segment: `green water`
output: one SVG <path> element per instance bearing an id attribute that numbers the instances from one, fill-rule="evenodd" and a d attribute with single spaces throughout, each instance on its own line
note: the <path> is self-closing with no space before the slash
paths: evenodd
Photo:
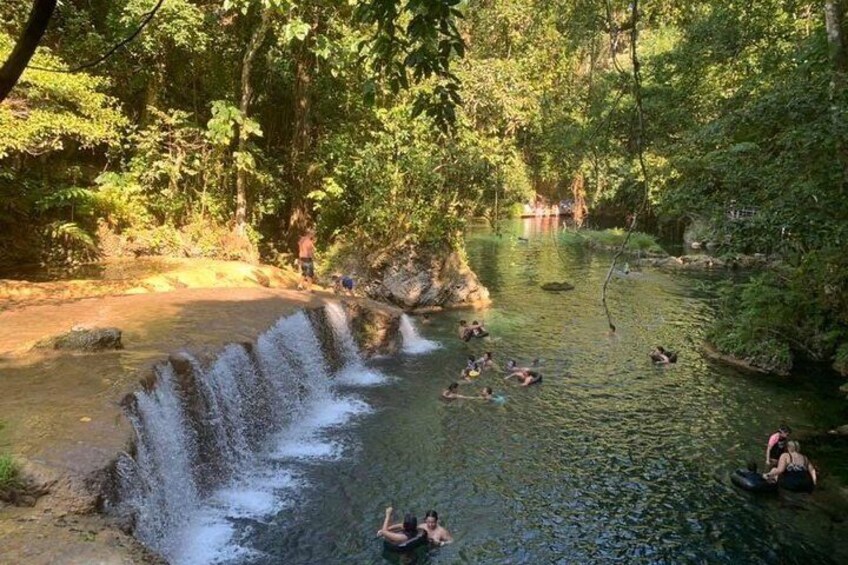
<path id="1" fill-rule="evenodd" d="M 612 280 L 609 302 L 619 331 L 611 338 L 598 300 L 609 257 L 557 246 L 551 232 L 530 222 L 509 224 L 502 239 L 482 233 L 469 235 L 469 260 L 492 295 L 493 305 L 484 311 L 443 313 L 421 328 L 422 336 L 440 341 L 444 347 L 427 355 L 380 360 L 373 364 L 396 379 L 388 385 L 356 392 L 375 409 L 350 426 L 330 432 L 331 439 L 345 446 L 344 458 L 331 462 L 301 463 L 300 472 L 307 485 L 295 505 L 268 524 L 250 524 L 253 546 L 267 553 L 257 563 L 380 563 L 385 559 L 375 538 L 385 504 L 422 515 L 430 508 L 438 510 L 457 542 L 422 557 L 430 563 L 848 563 L 848 516 L 841 496 L 848 449 L 815 441 L 805 450 L 805 437 L 846 421 L 845 403 L 833 395 L 836 384 L 827 374 L 804 374 L 788 379 L 746 375 L 709 363 L 697 352 L 711 311 L 715 282 L 705 277 L 672 275 L 651 271 Z M 802 448 L 822 469 L 821 487 L 812 495 L 755 496 L 731 487 L 727 474 L 751 457 L 762 464 L 765 440 L 783 420 L 793 425 Z M 472 401 L 440 402 L 437 395 L 460 372 L 469 353 L 477 354 L 492 349 L 497 360 L 542 358 L 544 383 L 527 389 L 505 384 L 499 374 L 485 373 L 479 382 L 508 397 L 502 407 Z M 465 344 L 454 337 L 459 318 L 483 320 L 493 337 Z M 680 363 L 665 369 L 652 366 L 646 354 L 657 343 L 680 352 Z M 575 291 L 552 295 L 539 289 L 540 283 L 563 280 L 575 284 Z M 466 385 L 464 392 L 475 393 L 478 386 Z"/>

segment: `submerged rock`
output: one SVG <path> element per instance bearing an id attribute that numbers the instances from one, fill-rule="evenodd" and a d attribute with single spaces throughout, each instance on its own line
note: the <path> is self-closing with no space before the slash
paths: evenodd
<path id="1" fill-rule="evenodd" d="M 121 341 L 122 331 L 114 327 L 107 328 L 74 328 L 69 332 L 43 340 L 35 346 L 39 348 L 50 348 L 58 350 L 87 351 L 97 351 L 122 349 L 123 345 Z"/>
<path id="2" fill-rule="evenodd" d="M 571 284 L 567 282 L 548 282 L 550 283 L 545 283 L 539 286 L 542 290 L 554 292 L 574 290 L 575 287 Z"/>

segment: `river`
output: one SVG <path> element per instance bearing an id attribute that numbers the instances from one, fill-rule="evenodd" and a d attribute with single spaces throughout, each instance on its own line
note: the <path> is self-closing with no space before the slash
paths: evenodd
<path id="1" fill-rule="evenodd" d="M 351 393 L 370 406 L 346 425 L 326 428 L 322 439 L 336 447 L 334 457 L 302 457 L 287 464 L 303 486 L 291 505 L 271 519 L 242 525 L 250 563 L 377 563 L 386 559 L 375 536 L 386 505 L 422 516 L 430 508 L 437 510 L 457 541 L 424 557 L 430 563 L 848 563 L 848 531 L 838 493 L 844 487 L 845 451 L 805 449 L 804 435 L 844 422 L 844 403 L 833 395 L 835 383 L 824 375 L 802 374 L 786 379 L 744 374 L 708 362 L 697 352 L 712 311 L 716 282 L 709 277 L 647 271 L 612 280 L 608 299 L 619 331 L 611 338 L 598 299 L 610 257 L 557 245 L 553 232 L 530 220 L 509 224 L 500 238 L 481 231 L 468 235 L 469 262 L 491 292 L 492 306 L 484 311 L 456 311 L 436 315 L 418 331 L 443 346 L 429 353 L 374 360 L 369 366 L 389 378 Z M 765 440 L 784 420 L 793 426 L 805 452 L 822 468 L 822 483 L 815 495 L 754 496 L 731 487 L 727 474 L 750 458 L 762 465 Z M 468 354 L 478 355 L 493 350 L 496 361 L 541 359 L 544 383 L 527 389 L 504 383 L 499 373 L 486 372 L 478 381 L 508 398 L 502 407 L 475 401 L 441 402 L 438 393 L 460 373 Z M 461 317 L 483 321 L 492 336 L 466 344 L 456 339 L 456 326 Z M 680 352 L 680 362 L 670 367 L 653 367 L 646 354 L 657 343 Z M 573 291 L 553 294 L 540 290 L 540 283 L 563 280 L 576 285 Z M 480 387 L 466 384 L 462 392 L 473 394 Z"/>

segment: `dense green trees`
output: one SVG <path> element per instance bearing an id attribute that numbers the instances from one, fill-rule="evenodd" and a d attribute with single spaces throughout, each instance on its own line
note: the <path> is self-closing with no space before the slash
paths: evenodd
<path id="1" fill-rule="evenodd" d="M 622 222 L 648 196 L 647 220 L 657 225 L 697 219 L 720 252 L 781 253 L 787 268 L 754 280 L 749 290 L 727 297 L 727 311 L 782 307 L 781 312 L 738 317 L 744 327 L 724 326 L 725 348 L 748 355 L 745 344 L 779 342 L 781 359 L 797 352 L 828 359 L 847 338 L 848 311 L 841 296 L 846 269 L 840 250 L 846 240 L 848 148 L 844 1 L 770 0 L 685 3 L 662 0 L 293 0 L 168 0 L 140 37 L 91 70 L 69 75 L 29 69 L 0 109 L 0 262 L 89 256 L 117 237 L 125 251 L 252 256 L 256 244 L 285 250 L 307 223 L 317 222 L 324 242 L 339 238 L 378 248 L 402 237 L 418 243 L 446 242 L 461 246 L 460 232 L 469 215 L 494 215 L 535 192 L 553 199 L 567 197 L 574 186 L 585 189 L 592 215 Z M 93 59 L 131 32 L 156 3 L 152 0 L 93 1 L 61 3 L 32 64 L 39 67 L 63 67 Z M 14 0 L 0 8 L 0 58 L 5 59 L 28 16 L 31 2 Z M 631 48 L 634 38 L 643 84 L 634 89 Z M 742 222 L 727 212 L 735 207 L 756 209 L 756 215 Z M 757 302 L 756 298 L 772 291 L 782 299 Z M 635 109 L 637 94 L 642 99 L 643 128 Z"/>

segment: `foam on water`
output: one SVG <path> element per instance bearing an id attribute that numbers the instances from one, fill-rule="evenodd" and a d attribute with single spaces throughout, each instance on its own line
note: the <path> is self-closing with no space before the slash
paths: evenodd
<path id="1" fill-rule="evenodd" d="M 421 337 L 418 332 L 411 318 L 405 314 L 401 314 L 400 330 L 403 340 L 403 352 L 414 355 L 427 353 L 441 347 L 439 343 Z"/>

